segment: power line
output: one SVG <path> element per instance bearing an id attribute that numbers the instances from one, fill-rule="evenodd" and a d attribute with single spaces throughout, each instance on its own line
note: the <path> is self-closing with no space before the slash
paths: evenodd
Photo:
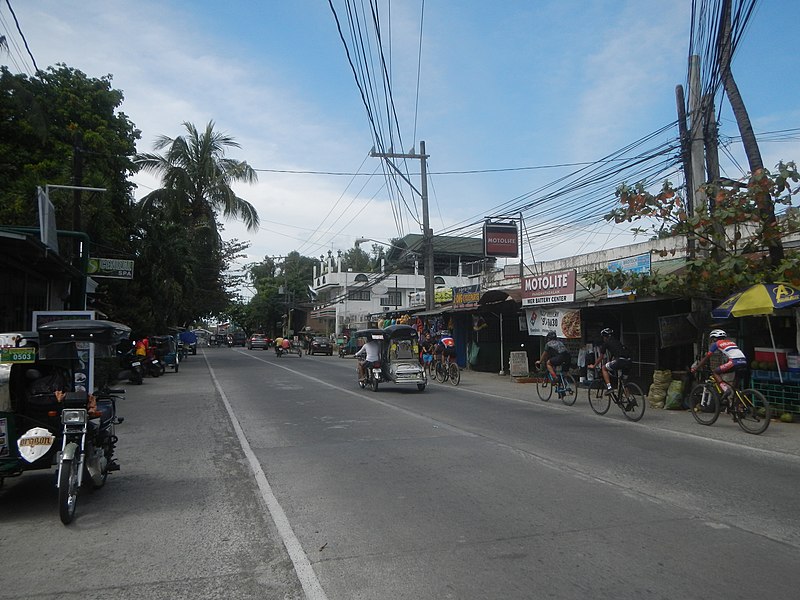
<path id="1" fill-rule="evenodd" d="M 17 30 L 23 42 L 27 52 L 34 66 L 36 72 L 38 73 L 39 69 L 34 57 L 30 49 L 26 38 L 22 30 L 18 19 L 14 11 L 10 0 L 6 0 L 6 3 L 13 18 L 16 25 Z"/>

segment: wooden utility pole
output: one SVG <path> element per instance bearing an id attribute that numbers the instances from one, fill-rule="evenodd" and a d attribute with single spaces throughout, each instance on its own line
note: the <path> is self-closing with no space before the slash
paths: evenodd
<path id="1" fill-rule="evenodd" d="M 408 153 L 378 153 L 374 149 L 370 152 L 370 156 L 384 158 L 388 164 L 421 198 L 423 218 L 423 264 L 425 284 L 426 311 L 434 308 L 434 263 L 433 240 L 433 231 L 430 226 L 429 217 L 427 183 L 427 158 L 425 142 L 420 140 L 420 153 L 416 154 L 412 151 Z M 419 159 L 421 164 L 421 186 L 419 191 L 399 168 L 394 165 L 390 158 Z"/>

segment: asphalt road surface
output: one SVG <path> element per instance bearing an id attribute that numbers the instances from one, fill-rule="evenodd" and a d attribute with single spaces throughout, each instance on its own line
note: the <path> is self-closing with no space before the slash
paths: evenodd
<path id="1" fill-rule="evenodd" d="M 582 395 L 574 407 L 538 401 L 532 385 L 499 385 L 488 377 L 465 372 L 458 387 L 432 382 L 424 392 L 384 384 L 377 393 L 357 388 L 353 360 L 327 356 L 277 357 L 273 352 L 210 348 L 182 363 L 180 371 L 131 387 L 119 411 L 127 420 L 118 428 L 121 471 L 112 474 L 103 490 L 81 493 L 75 523 L 65 528 L 58 519 L 53 474 L 27 473 L 0 489 L 0 598 L 308 598 L 312 599 L 711 598 L 797 598 L 800 590 L 800 432 L 772 426 L 763 436 L 748 436 L 723 418 L 712 429 L 696 425 L 687 413 L 675 414 L 674 425 L 661 427 L 663 411 L 648 412 L 641 423 L 628 423 L 615 408 L 605 418 L 593 414 Z"/>

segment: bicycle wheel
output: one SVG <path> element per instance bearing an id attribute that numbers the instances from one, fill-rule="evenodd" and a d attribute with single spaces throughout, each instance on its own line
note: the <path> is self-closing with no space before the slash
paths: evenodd
<path id="1" fill-rule="evenodd" d="M 611 396 L 606 394 L 606 390 L 604 386 L 589 389 L 589 402 L 590 406 L 595 413 L 599 415 L 603 415 L 607 413 L 610 407 L 611 401 Z"/>
<path id="2" fill-rule="evenodd" d="M 447 380 L 448 376 L 447 370 L 441 362 L 437 362 L 436 367 L 436 377 L 439 382 L 443 383 Z"/>
<path id="3" fill-rule="evenodd" d="M 450 363 L 448 367 L 448 374 L 450 383 L 455 386 L 459 385 L 460 379 L 460 369 L 456 363 Z"/>
<path id="4" fill-rule="evenodd" d="M 623 386 L 620 395 L 619 404 L 626 418 L 634 422 L 638 422 L 643 417 L 646 407 L 646 401 L 644 393 L 637 384 L 630 382 L 626 382 Z"/>
<path id="5" fill-rule="evenodd" d="M 709 426 L 715 423 L 719 416 L 721 407 L 719 395 L 714 388 L 701 382 L 691 390 L 689 398 L 689 407 L 690 411 L 697 422 L 703 425 Z"/>
<path id="6" fill-rule="evenodd" d="M 575 404 L 577 397 L 577 392 L 578 390 L 574 376 L 567 373 L 562 373 L 562 382 L 564 389 L 560 394 L 561 399 L 564 404 L 570 406 Z"/>
<path id="7" fill-rule="evenodd" d="M 771 418 L 771 408 L 768 401 L 761 392 L 753 389 L 748 389 L 738 392 L 733 400 L 735 419 L 739 425 L 745 432 L 757 435 L 762 433 L 768 428 Z"/>
<path id="8" fill-rule="evenodd" d="M 549 376 L 547 372 L 543 373 L 545 374 L 539 376 L 539 380 L 537 380 L 536 385 L 537 393 L 539 397 L 542 401 L 549 401 L 552 395 L 553 389 Z"/>

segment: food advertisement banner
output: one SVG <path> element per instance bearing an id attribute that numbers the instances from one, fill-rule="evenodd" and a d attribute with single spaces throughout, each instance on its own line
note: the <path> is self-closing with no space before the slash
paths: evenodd
<path id="1" fill-rule="evenodd" d="M 579 310 L 562 309 L 528 308 L 526 311 L 526 318 L 529 335 L 538 336 L 544 336 L 551 331 L 555 331 L 558 337 L 564 339 L 581 339 L 581 323 Z"/>
<path id="2" fill-rule="evenodd" d="M 524 278 L 521 293 L 522 306 L 533 306 L 571 302 L 575 300 L 576 280 L 576 270 L 567 270 L 569 271 L 553 272 Z"/>

